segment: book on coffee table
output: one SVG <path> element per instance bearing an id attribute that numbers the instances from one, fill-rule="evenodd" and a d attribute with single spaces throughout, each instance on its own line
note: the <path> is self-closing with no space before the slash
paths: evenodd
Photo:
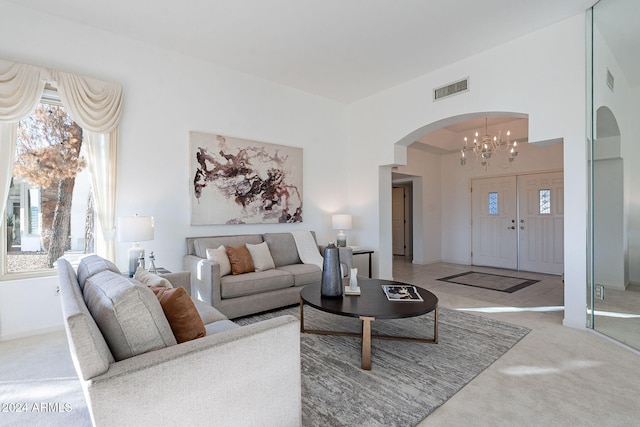
<path id="1" fill-rule="evenodd" d="M 389 301 L 423 301 L 416 287 L 412 285 L 382 285 L 383 290 Z"/>

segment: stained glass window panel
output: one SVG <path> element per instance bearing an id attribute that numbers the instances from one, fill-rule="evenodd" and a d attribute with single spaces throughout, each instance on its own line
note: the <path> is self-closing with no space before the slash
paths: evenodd
<path id="1" fill-rule="evenodd" d="M 488 195 L 489 199 L 488 202 L 488 208 L 489 206 L 488 213 L 490 215 L 498 215 L 498 193 L 496 192 L 490 192 Z"/>
<path id="2" fill-rule="evenodd" d="M 551 191 L 548 189 L 542 189 L 544 190 L 539 190 L 539 210 L 540 214 L 551 214 L 551 210 L 550 201 Z"/>

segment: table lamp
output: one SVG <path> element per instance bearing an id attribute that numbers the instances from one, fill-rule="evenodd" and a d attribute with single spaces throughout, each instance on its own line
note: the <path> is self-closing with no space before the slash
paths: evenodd
<path id="1" fill-rule="evenodd" d="M 346 247 L 346 235 L 343 230 L 348 230 L 352 228 L 352 216 L 348 214 L 336 214 L 332 216 L 332 228 L 339 231 L 337 235 L 337 241 L 336 246 L 341 247 Z"/>
<path id="2" fill-rule="evenodd" d="M 128 248 L 129 270 L 129 277 L 133 277 L 137 268 L 139 259 L 145 255 L 144 249 L 140 246 L 139 242 L 153 240 L 154 238 L 154 218 L 151 216 L 137 216 L 118 217 L 118 240 L 122 242 L 133 242 L 132 247 Z"/>

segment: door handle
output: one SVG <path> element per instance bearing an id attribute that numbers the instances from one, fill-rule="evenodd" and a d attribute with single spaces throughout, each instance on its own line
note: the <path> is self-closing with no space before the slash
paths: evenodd
<path id="1" fill-rule="evenodd" d="M 523 230 L 526 228 L 523 226 L 521 226 L 520 229 Z"/>
<path id="2" fill-rule="evenodd" d="M 514 226 L 509 226 L 511 227 L 507 227 L 507 229 L 515 230 L 516 227 Z"/>

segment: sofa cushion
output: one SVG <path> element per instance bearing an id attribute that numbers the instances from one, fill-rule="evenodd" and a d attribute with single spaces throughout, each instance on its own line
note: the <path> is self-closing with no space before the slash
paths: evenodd
<path id="1" fill-rule="evenodd" d="M 276 268 L 284 265 L 297 264 L 301 263 L 301 262 L 293 236 L 291 233 L 266 233 L 262 236 L 267 243 Z"/>
<path id="2" fill-rule="evenodd" d="M 196 299 L 192 297 L 192 300 L 206 328 L 209 323 L 213 323 L 219 321 L 228 319 L 228 317 L 210 305 L 202 301 Z"/>
<path id="3" fill-rule="evenodd" d="M 220 245 L 220 247 L 216 248 L 206 248 L 206 256 L 208 260 L 216 262 L 220 265 L 220 275 L 223 276 L 231 274 L 231 267 L 229 259 L 224 245 Z"/>
<path id="4" fill-rule="evenodd" d="M 294 286 L 304 286 L 309 284 L 321 282 L 322 278 L 322 270 L 318 266 L 311 264 L 294 264 L 292 265 L 282 266 L 277 269 L 284 271 L 292 274 L 294 278 Z"/>
<path id="5" fill-rule="evenodd" d="M 195 255 L 201 258 L 206 258 L 206 248 L 217 248 L 221 245 L 227 246 L 237 246 L 249 243 L 254 244 L 261 243 L 263 240 L 262 235 L 258 234 L 250 234 L 246 235 L 217 236 L 197 238 L 193 242 Z"/>
<path id="6" fill-rule="evenodd" d="M 232 275 L 221 278 L 221 296 L 223 299 L 228 298 L 233 298 L 242 296 L 262 293 L 268 291 L 292 287 L 294 283 L 294 278 L 290 273 L 279 270 L 267 270 L 269 271 L 249 273 L 234 276 Z"/>
<path id="7" fill-rule="evenodd" d="M 91 255 L 83 258 L 80 262 L 77 269 L 77 278 L 81 289 L 83 290 L 86 280 L 94 274 L 104 271 L 111 271 L 119 274 L 120 272 L 116 265 L 105 259 L 96 255 Z"/>
<path id="8" fill-rule="evenodd" d="M 240 246 L 230 246 L 226 248 L 230 263 L 231 267 L 231 271 L 232 275 L 237 275 L 251 272 L 255 271 L 255 267 L 252 260 L 251 256 L 245 244 Z"/>
<path id="9" fill-rule="evenodd" d="M 87 279 L 84 289 L 84 299 L 91 314 L 102 333 L 114 357 L 118 361 L 137 355 L 176 344 L 177 342 L 160 304 L 153 292 L 148 287 L 135 285 L 122 275 L 109 271 L 104 271 L 93 275 Z"/>
<path id="10" fill-rule="evenodd" d="M 156 287 L 151 287 L 157 298 L 169 323 L 177 342 L 180 343 L 203 337 L 206 335 L 205 327 L 199 313 L 190 297 L 184 288 L 180 287 L 176 288 Z"/>
<path id="11" fill-rule="evenodd" d="M 149 272 L 145 270 L 139 266 L 134 274 L 134 278 L 140 282 L 144 285 L 151 287 L 157 287 L 174 288 L 170 282 L 170 281 L 155 274 Z"/>
<path id="12" fill-rule="evenodd" d="M 251 256 L 254 265 L 257 272 L 269 270 L 276 268 L 268 246 L 266 242 L 263 242 L 259 244 L 246 244 L 247 249 Z"/>
<path id="13" fill-rule="evenodd" d="M 221 332 L 227 331 L 233 329 L 239 328 L 241 326 L 229 320 L 222 320 L 216 322 L 205 325 L 207 335 L 212 335 Z"/>

